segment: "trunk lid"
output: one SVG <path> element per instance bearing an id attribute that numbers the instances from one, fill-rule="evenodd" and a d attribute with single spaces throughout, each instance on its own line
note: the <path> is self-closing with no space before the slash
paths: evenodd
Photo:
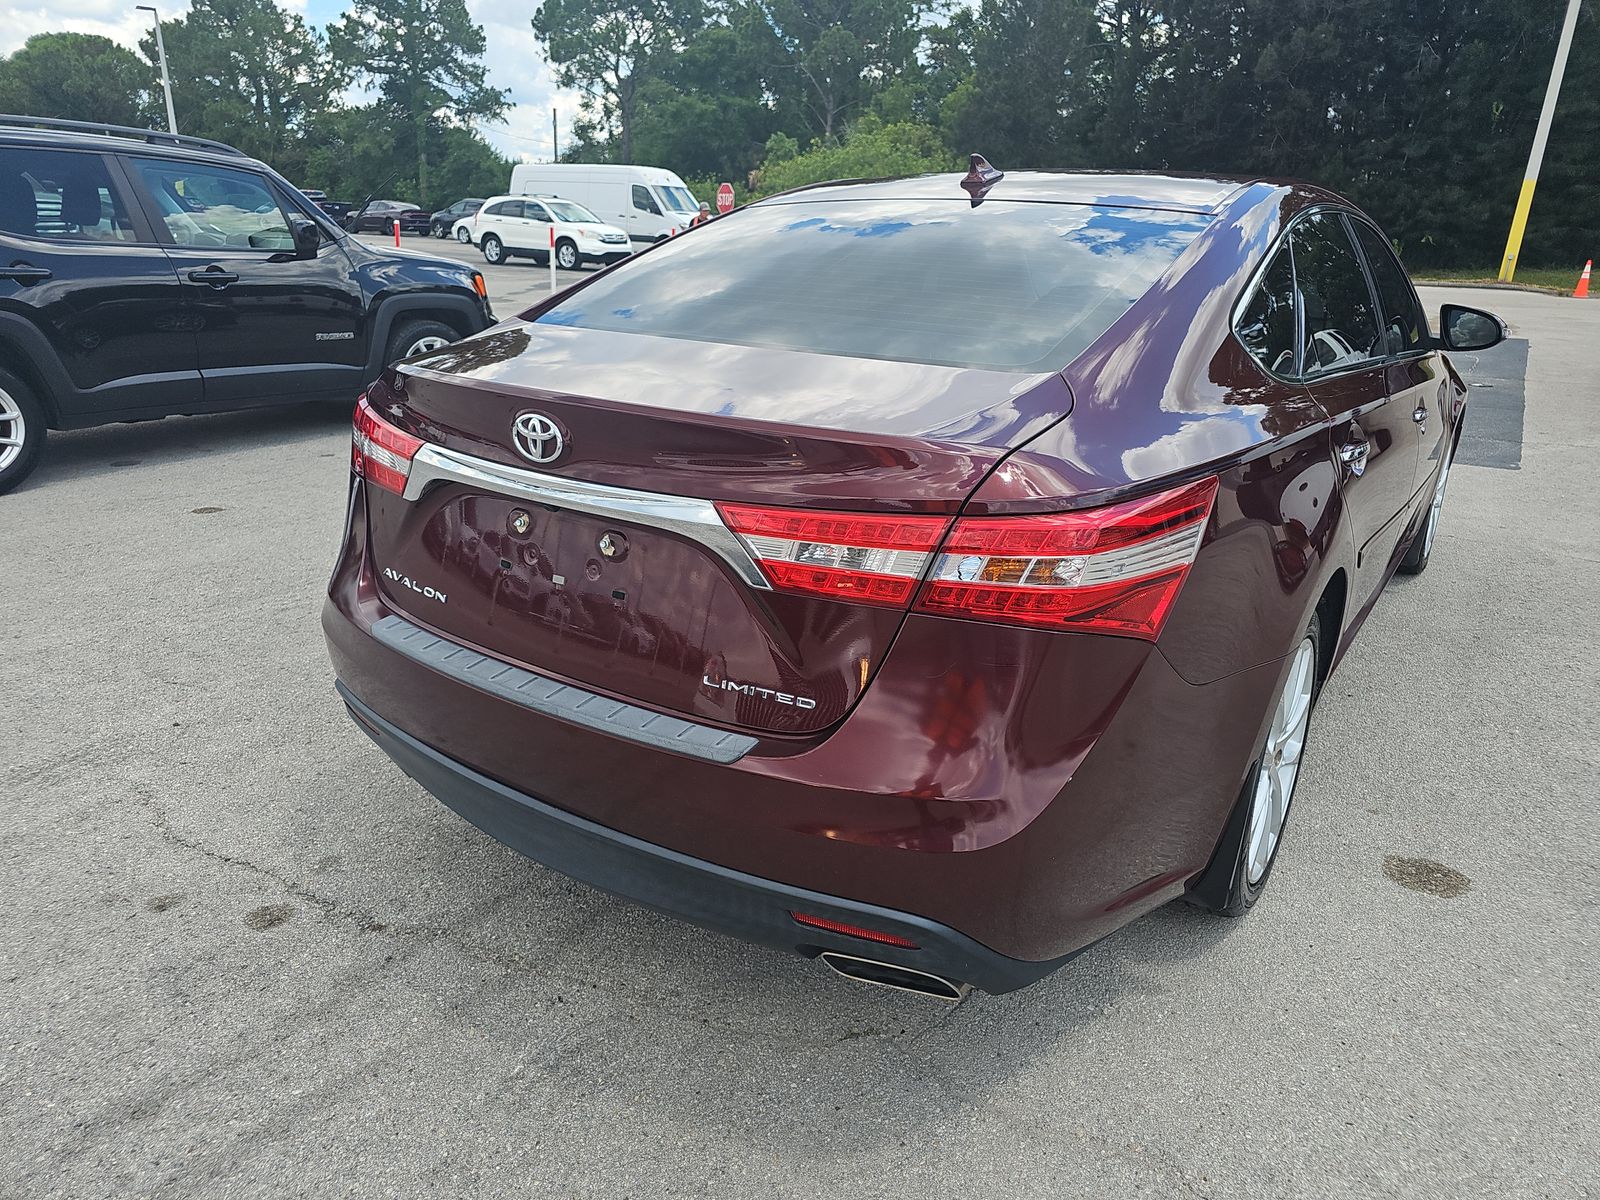
<path id="1" fill-rule="evenodd" d="M 1060 377 L 879 361 L 516 322 L 411 363 L 373 388 L 370 401 L 384 419 L 433 445 L 480 462 L 576 483 L 704 501 L 843 511 L 952 516 L 1003 455 L 1067 413 L 1071 399 Z M 813 733 L 842 719 L 864 691 L 903 619 L 904 610 L 763 589 L 699 533 L 499 486 L 494 478 L 435 481 L 410 500 L 368 485 L 371 548 L 380 588 L 390 606 L 442 634 L 508 661 L 640 704 L 741 730 L 782 734 Z M 513 447 L 512 423 L 532 412 L 561 433 L 562 453 L 536 465 Z"/>

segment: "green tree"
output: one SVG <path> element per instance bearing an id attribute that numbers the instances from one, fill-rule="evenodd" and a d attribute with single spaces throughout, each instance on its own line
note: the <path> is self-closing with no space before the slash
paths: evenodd
<path id="1" fill-rule="evenodd" d="M 621 163 L 634 162 L 634 139 L 641 105 L 650 83 L 664 76 L 673 59 L 705 24 L 706 9 L 703 0 L 544 0 L 532 19 L 532 30 L 547 52 L 559 86 L 581 91 L 591 139 L 596 131 L 608 138 L 614 131 Z"/>
<path id="2" fill-rule="evenodd" d="M 804 153 L 780 160 L 768 159 L 759 170 L 756 194 L 767 195 L 812 183 L 835 179 L 903 176 L 955 170 L 959 159 L 945 147 L 937 131 L 928 126 L 915 124 L 885 125 L 870 115 L 855 123 L 838 144 L 819 143 Z"/>
<path id="3" fill-rule="evenodd" d="M 1104 43 L 1093 0 L 983 0 L 969 30 L 972 74 L 950 93 L 940 111 L 952 147 L 983 154 L 1000 167 L 1068 167 L 1086 162 L 1085 136 L 1094 126 L 1100 102 L 1095 86 L 1095 64 Z"/>
<path id="4" fill-rule="evenodd" d="M 102 36 L 73 33 L 46 33 L 33 36 L 9 58 L 0 59 L 0 112 L 145 127 L 150 126 L 155 110 L 152 101 L 156 78 L 150 68 L 133 53 Z"/>
<path id="5" fill-rule="evenodd" d="M 917 51 L 923 35 L 923 21 L 932 6 L 930 0 L 745 0 L 763 17 L 772 60 L 768 82 L 776 96 L 793 95 L 806 113 L 813 133 L 829 139 L 842 132 L 845 121 L 864 112 L 871 98 L 904 73 L 918 70 Z"/>
<path id="6" fill-rule="evenodd" d="M 418 184 L 410 169 L 410 155 L 397 158 L 394 148 L 403 143 L 410 127 L 397 124 L 389 107 L 381 103 L 327 112 L 313 121 L 307 141 L 307 162 L 301 182 L 356 205 L 370 194 L 403 198 L 418 196 Z M 506 190 L 512 165 L 472 130 L 443 124 L 430 130 L 428 152 L 435 208 L 464 196 L 487 196 Z"/>
<path id="7" fill-rule="evenodd" d="M 226 141 L 293 176 L 303 172 L 306 153 L 303 137 L 308 120 L 326 111 L 344 82 L 333 68 L 321 38 L 299 17 L 269 0 L 193 0 L 188 15 L 166 22 L 163 31 L 181 130 Z M 140 47 L 153 64 L 158 60 L 154 36 L 143 38 Z"/>
<path id="8" fill-rule="evenodd" d="M 395 130 L 403 140 L 415 164 L 416 199 L 425 206 L 436 198 L 430 171 L 430 148 L 440 127 L 501 118 L 509 103 L 506 91 L 489 86 L 482 57 L 486 49 L 484 30 L 472 21 L 463 0 L 355 0 L 342 19 L 328 28 L 332 60 L 355 78 L 374 82 Z"/>

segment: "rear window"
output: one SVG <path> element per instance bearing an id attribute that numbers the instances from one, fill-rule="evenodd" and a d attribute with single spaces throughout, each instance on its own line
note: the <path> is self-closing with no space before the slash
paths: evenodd
<path id="1" fill-rule="evenodd" d="M 1059 369 L 1087 347 L 1160 277 L 1211 218 L 1190 213 L 1063 204 L 907 200 L 810 202 L 760 205 L 729 215 L 581 288 L 537 319 L 541 323 L 828 354 L 1024 372 Z"/>

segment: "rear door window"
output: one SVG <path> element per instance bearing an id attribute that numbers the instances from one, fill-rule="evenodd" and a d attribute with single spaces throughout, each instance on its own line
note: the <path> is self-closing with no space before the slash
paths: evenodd
<path id="1" fill-rule="evenodd" d="M 133 242 L 136 237 L 126 209 L 113 185 L 103 158 L 96 154 L 0 147 L 0 232 L 32 238 L 95 242 Z"/>
<path id="2" fill-rule="evenodd" d="M 284 212 L 264 179 L 249 172 L 207 165 L 133 158 L 134 165 L 155 202 L 164 225 L 177 245 L 188 248 L 229 248 L 281 252 L 295 249 Z"/>
<path id="3" fill-rule="evenodd" d="M 677 239 L 573 292 L 537 319 L 542 323 L 830 354 L 1026 372 L 1058 370 L 1090 344 L 1159 279 L 1211 218 L 1191 213 L 1089 205 L 988 202 L 975 209 L 965 200 L 812 201 L 754 205 L 717 221 L 711 236 Z"/>
<path id="4" fill-rule="evenodd" d="M 1370 226 L 1361 221 L 1351 221 L 1374 281 L 1379 298 L 1381 323 L 1386 352 L 1390 354 L 1403 354 L 1423 348 L 1427 335 L 1426 323 L 1415 291 L 1387 241 Z"/>
<path id="5" fill-rule="evenodd" d="M 1287 377 L 1294 375 L 1296 334 L 1293 265 L 1288 247 L 1279 250 L 1263 274 L 1248 304 L 1242 313 L 1236 330 L 1241 340 L 1259 364 L 1274 374 Z"/>
<path id="6" fill-rule="evenodd" d="M 1368 281 L 1340 216 L 1332 212 L 1317 212 L 1295 224 L 1291 236 L 1296 284 L 1304 317 L 1301 363 L 1302 375 L 1308 378 L 1349 369 L 1384 356 Z"/>

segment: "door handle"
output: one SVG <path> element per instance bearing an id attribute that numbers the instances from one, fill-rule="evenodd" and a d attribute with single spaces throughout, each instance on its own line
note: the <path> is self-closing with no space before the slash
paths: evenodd
<path id="1" fill-rule="evenodd" d="M 21 284 L 27 285 L 44 281 L 52 277 L 52 273 L 49 269 L 23 264 L 16 264 L 8 267 L 0 267 L 0 278 L 9 279 Z"/>
<path id="2" fill-rule="evenodd" d="M 224 271 L 216 267 L 209 267 L 203 270 L 194 270 L 187 273 L 190 281 L 207 285 L 219 289 L 239 280 L 239 275 L 235 273 Z"/>
<path id="3" fill-rule="evenodd" d="M 1364 439 L 1360 441 L 1349 441 L 1340 445 L 1338 453 L 1341 462 L 1348 466 L 1353 475 L 1358 476 L 1363 474 L 1366 466 L 1370 448 L 1370 444 Z"/>
<path id="4" fill-rule="evenodd" d="M 1417 406 L 1413 411 L 1412 418 L 1419 426 L 1425 428 L 1428 415 L 1428 411 L 1425 402 L 1419 402 Z"/>

